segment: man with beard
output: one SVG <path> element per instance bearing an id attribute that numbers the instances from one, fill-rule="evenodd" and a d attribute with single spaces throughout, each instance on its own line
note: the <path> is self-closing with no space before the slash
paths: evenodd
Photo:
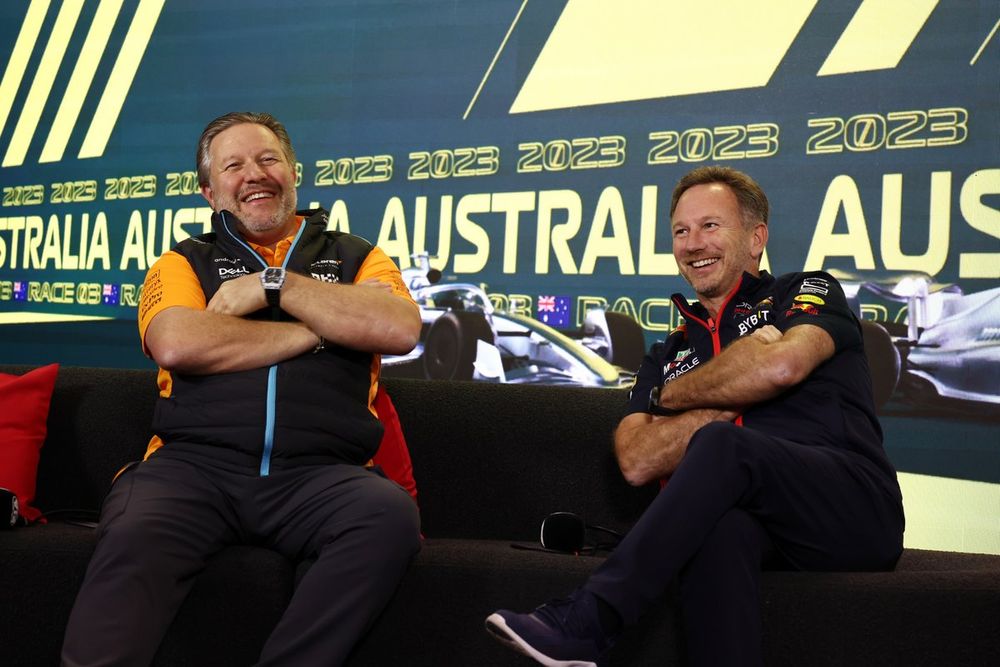
<path id="1" fill-rule="evenodd" d="M 145 665 L 151 662 L 162 637 L 197 576 L 214 554 L 230 544 L 264 545 L 296 561 L 314 560 L 261 653 L 259 665 L 340 665 L 389 599 L 419 546 L 419 513 L 407 492 L 368 467 L 383 432 L 372 405 L 377 388 L 381 353 L 404 354 L 416 345 L 421 325 L 419 313 L 392 259 L 360 237 L 326 230 L 327 214 L 321 210 L 296 212 L 295 155 L 284 127 L 268 113 L 230 113 L 209 123 L 198 142 L 197 165 L 202 193 L 213 208 L 213 231 L 181 242 L 149 268 L 138 320 L 144 350 L 159 366 L 159 397 L 147 456 L 119 474 L 103 506 L 97 546 L 69 621 L 62 652 L 63 665 Z"/>
<path id="2" fill-rule="evenodd" d="M 679 294 L 672 298 L 686 322 L 652 347 L 638 371 L 625 416 L 615 432 L 615 450 L 624 478 L 634 486 L 664 479 L 666 484 L 622 542 L 579 590 L 526 614 L 501 610 L 487 617 L 487 629 L 502 642 L 545 665 L 582 667 L 602 664 L 617 635 L 658 601 L 675 577 L 679 577 L 687 657 L 690 665 L 759 665 L 763 663 L 759 583 L 761 567 L 807 570 L 891 570 L 902 550 L 903 510 L 895 472 L 883 449 L 860 327 L 836 279 L 823 272 L 787 274 L 776 278 L 759 268 L 768 235 L 769 202 L 760 187 L 746 174 L 724 167 L 701 167 L 683 177 L 674 190 L 671 208 L 673 251 L 681 275 L 692 285 L 698 301 L 691 305 Z"/>

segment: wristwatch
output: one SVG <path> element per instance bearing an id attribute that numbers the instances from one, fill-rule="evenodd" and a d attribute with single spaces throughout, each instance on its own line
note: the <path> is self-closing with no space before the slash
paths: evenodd
<path id="1" fill-rule="evenodd" d="M 654 386 L 650 391 L 647 413 L 658 416 L 674 416 L 683 413 L 684 411 L 661 406 L 659 401 L 661 386 Z"/>
<path id="2" fill-rule="evenodd" d="M 260 275 L 260 279 L 264 292 L 267 304 L 272 307 L 277 308 L 280 303 L 280 291 L 286 279 L 286 270 L 281 267 L 267 267 Z"/>

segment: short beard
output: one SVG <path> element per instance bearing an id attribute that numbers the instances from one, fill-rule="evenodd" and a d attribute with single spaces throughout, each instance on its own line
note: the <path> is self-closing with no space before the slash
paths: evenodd
<path id="1" fill-rule="evenodd" d="M 296 208 L 296 201 L 294 195 L 289 196 L 289 193 L 283 193 L 280 200 L 281 204 L 280 208 L 271 216 L 264 220 L 253 220 L 237 215 L 241 227 L 250 232 L 256 234 L 267 232 L 280 227 L 294 216 Z M 240 205 L 233 208 L 239 209 Z M 234 202 L 238 204 L 242 204 L 242 202 Z"/>

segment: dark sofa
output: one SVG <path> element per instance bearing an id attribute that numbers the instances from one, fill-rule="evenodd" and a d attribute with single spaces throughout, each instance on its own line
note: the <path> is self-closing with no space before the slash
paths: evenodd
<path id="1" fill-rule="evenodd" d="M 573 511 L 596 524 L 625 530 L 650 500 L 657 489 L 628 487 L 618 474 L 610 449 L 610 437 L 625 397 L 613 390 L 387 379 L 411 448 L 426 538 L 424 547 L 388 608 L 354 652 L 350 665 L 492 666 L 532 664 L 491 640 L 483 629 L 484 616 L 499 606 L 525 610 L 580 583 L 599 561 L 598 557 L 551 554 L 511 548 L 511 541 L 537 541 L 539 523 L 551 511 Z M 906 550 L 895 573 L 765 572 L 762 590 L 766 657 L 769 665 L 1000 665 L 1000 556 Z M 37 505 L 45 511 L 97 509 L 118 467 L 144 452 L 156 390 L 154 371 L 63 368 L 57 378 L 38 475 Z M 155 665 L 251 665 L 308 563 L 295 564 L 261 548 L 232 547 L 215 557 L 176 617 L 157 654 Z M 0 666 L 56 665 L 64 626 L 94 544 L 94 530 L 55 518 L 47 524 L 0 532 L 0 586 L 4 616 L 0 628 Z M 676 594 L 669 590 L 659 606 L 618 642 L 611 664 L 631 666 L 683 664 Z M 6 366 L 0 372 L 21 373 L 26 368 Z"/>

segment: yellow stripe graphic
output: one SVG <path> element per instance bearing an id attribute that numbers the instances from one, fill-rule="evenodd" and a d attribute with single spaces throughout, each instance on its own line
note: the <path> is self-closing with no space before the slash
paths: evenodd
<path id="1" fill-rule="evenodd" d="M 528 0 L 523 0 L 522 4 L 502 41 L 491 62 L 479 85 L 462 118 L 466 120 L 493 69 L 509 38 L 516 26 L 527 4 Z"/>
<path id="2" fill-rule="evenodd" d="M 994 25 L 994 26 L 973 57 L 969 64 L 971 65 L 975 65 L 979 58 L 981 56 L 987 45 L 992 38 L 997 32 L 998 28 L 1000 28 L 1000 18 Z M 2 123 L 0 123 L 0 129 L 2 129 Z"/>
<path id="3" fill-rule="evenodd" d="M 62 159 L 72 131 L 77 121 L 86 96 L 92 83 L 101 58 L 105 51 L 115 22 L 120 12 L 123 0 L 101 0 L 75 67 L 51 128 L 40 158 L 39 163 L 54 162 Z"/>
<path id="4" fill-rule="evenodd" d="M 27 12 L 0 85 L 0 135 L 4 128 L 32 52 L 50 3 L 49 0 L 32 0 Z"/>
<path id="5" fill-rule="evenodd" d="M 0 312 L 0 325 L 13 324 L 41 323 L 62 322 L 74 322 L 108 320 L 113 320 L 113 317 L 101 316 L 75 315 L 51 313 L 11 312 Z"/>
<path id="6" fill-rule="evenodd" d="M 816 4 L 816 0 L 716 0 L 712 2 L 665 2 L 661 0 L 626 0 L 618 2 L 599 0 L 569 0 L 512 106 L 510 112 L 515 113 L 766 86 Z"/>
<path id="7" fill-rule="evenodd" d="M 909 0 L 902 2 L 895 0 L 864 0 L 816 75 L 821 76 L 896 68 L 937 4 L 939 0 Z"/>
<path id="8" fill-rule="evenodd" d="M 112 131 L 120 113 L 165 1 L 166 0 L 142 0 L 133 19 L 107 84 L 103 92 L 92 122 L 88 130 L 78 156 L 80 158 L 91 158 L 103 155 Z"/>
<path id="9" fill-rule="evenodd" d="M 17 166 L 22 164 L 39 121 L 45 104 L 48 99 L 55 78 L 83 6 L 83 0 L 64 0 L 56 19 L 52 34 L 44 50 L 40 64 L 33 81 L 1 166 Z"/>

